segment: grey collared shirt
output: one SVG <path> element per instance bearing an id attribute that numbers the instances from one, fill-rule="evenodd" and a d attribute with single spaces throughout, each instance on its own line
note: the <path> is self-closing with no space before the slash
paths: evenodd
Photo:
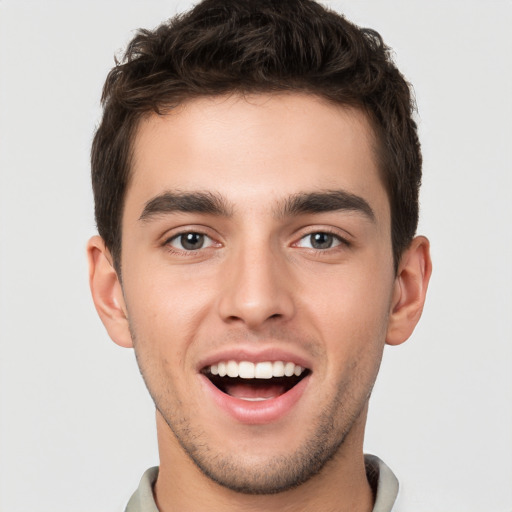
<path id="1" fill-rule="evenodd" d="M 374 492 L 375 498 L 375 504 L 372 512 L 392 512 L 395 501 L 398 493 L 399 485 L 397 479 L 389 467 L 381 460 L 377 457 L 372 455 L 365 455 L 366 472 L 368 480 Z M 154 467 L 147 470 L 142 477 L 138 488 L 132 496 L 124 512 L 159 512 L 154 499 L 153 492 L 153 487 L 156 481 L 158 474 L 158 467 Z"/>

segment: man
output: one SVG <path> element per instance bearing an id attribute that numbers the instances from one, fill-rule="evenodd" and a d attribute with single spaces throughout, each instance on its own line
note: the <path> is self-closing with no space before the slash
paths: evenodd
<path id="1" fill-rule="evenodd" d="M 357 28 L 344 18 L 309 0 L 206 0 L 185 15 L 179 16 L 152 32 L 141 30 L 128 46 L 124 60 L 109 73 L 103 93 L 104 114 L 92 147 L 92 176 L 99 235 L 89 241 L 90 284 L 96 308 L 112 339 L 119 345 L 134 348 L 140 370 L 156 406 L 160 467 L 146 472 L 126 511 L 266 510 L 380 512 L 392 510 L 399 484 L 389 468 L 375 456 L 363 456 L 363 439 L 368 403 L 385 344 L 398 345 L 410 336 L 421 314 L 431 270 L 428 240 L 416 236 L 421 162 L 410 92 L 377 32 Z"/>

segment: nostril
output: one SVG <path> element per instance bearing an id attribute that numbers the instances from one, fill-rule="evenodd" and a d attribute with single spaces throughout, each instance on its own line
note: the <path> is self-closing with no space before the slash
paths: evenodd
<path id="1" fill-rule="evenodd" d="M 274 322 L 291 318 L 295 311 L 293 295 L 279 279 L 263 275 L 261 269 L 252 267 L 250 271 L 245 272 L 243 276 L 227 278 L 225 287 L 220 292 L 218 296 L 218 312 L 223 321 L 231 324 L 242 323 L 252 329 L 257 329 L 266 322 L 270 320 Z M 244 266 L 242 262 L 237 267 Z"/>

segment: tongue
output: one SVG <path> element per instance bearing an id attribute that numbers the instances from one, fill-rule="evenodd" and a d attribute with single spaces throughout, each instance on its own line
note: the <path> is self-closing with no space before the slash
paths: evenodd
<path id="1" fill-rule="evenodd" d="M 253 400 L 256 399 L 270 399 L 279 396 L 285 392 L 286 388 L 282 385 L 274 385 L 270 384 L 260 385 L 262 384 L 253 385 L 242 383 L 234 383 L 226 386 L 225 392 L 231 396 L 236 398 Z"/>

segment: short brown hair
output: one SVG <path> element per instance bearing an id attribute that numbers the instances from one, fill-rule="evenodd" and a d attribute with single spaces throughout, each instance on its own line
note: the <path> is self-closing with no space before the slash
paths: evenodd
<path id="1" fill-rule="evenodd" d="M 124 198 L 129 181 L 132 142 L 139 120 L 150 112 L 163 113 L 192 98 L 233 93 L 260 93 L 294 91 L 313 94 L 333 102 L 362 109 L 367 115 L 375 131 L 378 163 L 389 197 L 391 212 L 392 244 L 395 267 L 414 236 L 418 220 L 418 196 L 421 177 L 421 154 L 416 125 L 412 117 L 415 107 L 409 86 L 392 61 L 389 50 L 377 32 L 355 26 L 342 16 L 310 0 L 205 0 L 186 13 L 176 16 L 153 31 L 140 30 L 129 44 L 123 58 L 109 73 L 102 93 L 103 117 L 94 137 L 91 158 L 95 213 L 98 230 L 112 254 L 116 268 L 120 270 L 121 246 L 121 227 Z"/>

